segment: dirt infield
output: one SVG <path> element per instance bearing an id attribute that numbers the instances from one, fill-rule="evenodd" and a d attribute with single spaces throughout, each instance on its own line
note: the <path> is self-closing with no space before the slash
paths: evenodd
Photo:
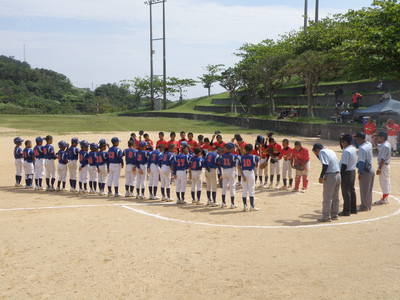
<path id="1" fill-rule="evenodd" d="M 322 187 L 316 183 L 320 169 L 319 161 L 312 157 L 309 191 L 305 194 L 276 191 L 257 190 L 256 204 L 261 210 L 257 212 L 242 212 L 240 190 L 237 194 L 238 209 L 233 210 L 189 205 L 179 207 L 157 201 L 108 198 L 90 195 L 82 196 L 75 194 L 38 192 L 14 188 L 14 167 L 12 155 L 12 137 L 4 133 L 0 138 L 0 285 L 0 299 L 230 299 L 399 299 L 400 264 L 397 259 L 400 252 L 400 204 L 395 198 L 400 196 L 399 178 L 400 172 L 400 160 L 394 159 L 392 166 L 393 197 L 388 205 L 349 217 L 342 217 L 339 221 L 322 226 L 315 220 L 320 217 Z M 102 137 L 120 136 L 125 146 L 129 134 L 120 132 L 113 134 L 86 134 L 79 137 L 97 142 Z M 307 147 L 317 140 L 301 138 Z M 379 183 L 375 181 L 375 198 L 379 199 Z M 339 148 L 335 143 L 325 142 L 336 149 L 340 158 Z M 247 141 L 253 141 L 256 136 L 246 136 Z M 56 136 L 55 140 L 72 138 Z"/>

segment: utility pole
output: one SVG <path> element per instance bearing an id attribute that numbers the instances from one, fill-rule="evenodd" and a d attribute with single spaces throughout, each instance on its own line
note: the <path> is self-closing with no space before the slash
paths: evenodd
<path id="1" fill-rule="evenodd" d="M 23 44 L 23 62 L 26 62 L 26 46 L 27 45 Z"/>
<path id="2" fill-rule="evenodd" d="M 308 20 L 308 0 L 305 0 L 304 11 L 304 32 L 307 32 Z"/>
<path id="3" fill-rule="evenodd" d="M 315 23 L 318 23 L 319 19 L 319 0 L 316 0 L 315 9 Z"/>
<path id="4" fill-rule="evenodd" d="M 163 101 L 162 107 L 165 109 L 166 108 L 167 96 L 166 79 L 167 75 L 166 68 L 166 23 L 165 21 L 166 17 L 165 8 L 165 4 L 166 0 L 149 0 L 144 3 L 149 6 L 150 12 L 150 88 L 151 92 L 150 93 L 151 97 L 152 109 L 155 110 L 154 87 L 154 53 L 155 55 L 154 46 L 154 41 L 163 40 Z M 163 16 L 163 38 L 153 38 L 153 10 L 152 6 L 156 4 L 162 4 Z"/>

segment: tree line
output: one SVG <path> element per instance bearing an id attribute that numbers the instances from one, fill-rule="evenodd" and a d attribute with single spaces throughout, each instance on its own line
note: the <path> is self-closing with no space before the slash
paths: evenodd
<path id="1" fill-rule="evenodd" d="M 275 40 L 268 39 L 256 44 L 245 44 L 235 53 L 241 60 L 233 66 L 213 65 L 206 66 L 207 71 L 200 79 L 210 96 L 212 86 L 218 83 L 228 91 L 233 102 L 231 111 L 236 112 L 236 105 L 239 101 L 239 95 L 241 91 L 245 91 L 247 101 L 259 97 L 264 98 L 268 114 L 275 112 L 276 102 L 274 96 L 277 90 L 285 84 L 293 82 L 304 84 L 307 98 L 309 118 L 314 116 L 314 96 L 318 91 L 318 86 L 321 81 L 343 80 L 350 81 L 373 78 L 380 79 L 400 79 L 400 4 L 398 0 L 373 1 L 372 6 L 358 10 L 350 10 L 343 14 L 338 14 L 310 24 L 306 31 L 302 29 L 288 33 Z"/>

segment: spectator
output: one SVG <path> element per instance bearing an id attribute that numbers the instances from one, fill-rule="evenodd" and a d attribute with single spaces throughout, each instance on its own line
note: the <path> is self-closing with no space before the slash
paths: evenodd
<path id="1" fill-rule="evenodd" d="M 352 105 L 354 110 L 358 109 L 360 107 L 360 103 L 362 99 L 363 96 L 359 93 L 357 92 L 353 92 L 352 99 Z"/>
<path id="2" fill-rule="evenodd" d="M 340 101 L 344 93 L 344 92 L 342 88 L 337 88 L 334 93 L 335 97 L 335 101 L 337 102 Z"/>
<path id="3" fill-rule="evenodd" d="M 387 129 L 388 138 L 388 142 L 389 142 L 392 148 L 392 152 L 395 153 L 397 152 L 398 135 L 400 131 L 400 125 L 396 123 L 393 119 L 389 119 L 385 125 L 384 126 L 385 129 Z"/>
<path id="4" fill-rule="evenodd" d="M 325 148 L 322 144 L 314 144 L 313 148 L 312 150 L 317 157 L 320 161 L 322 165 L 322 170 L 319 179 L 319 183 L 323 184 L 323 195 L 322 218 L 317 220 L 320 222 L 329 222 L 332 220 L 337 220 L 339 211 L 339 193 L 341 181 L 339 164 L 335 153 L 333 150 Z"/>

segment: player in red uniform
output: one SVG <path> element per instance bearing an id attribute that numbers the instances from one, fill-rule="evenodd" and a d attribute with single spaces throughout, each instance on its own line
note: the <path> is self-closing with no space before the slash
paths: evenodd
<path id="1" fill-rule="evenodd" d="M 173 153 L 174 151 L 175 155 L 178 151 L 179 143 L 180 142 L 176 141 L 176 134 L 175 132 L 171 132 L 170 135 L 170 139 L 167 144 L 169 149 L 172 144 L 174 147 Z"/>
<path id="2" fill-rule="evenodd" d="M 276 188 L 279 188 L 280 178 L 280 161 L 282 158 L 282 146 L 277 143 L 273 137 L 269 138 L 268 152 L 270 159 L 270 182 L 269 189 L 273 188 L 274 175 L 278 175 L 277 176 Z"/>
<path id="3" fill-rule="evenodd" d="M 168 147 L 168 143 L 164 138 L 164 132 L 159 132 L 158 137 L 159 135 L 159 139 L 156 144 L 156 148 L 159 148 L 160 144 L 164 145 L 164 149 Z"/>
<path id="4" fill-rule="evenodd" d="M 284 139 L 282 143 L 282 149 L 281 151 L 283 160 L 282 165 L 282 170 L 283 184 L 282 189 L 285 190 L 292 187 L 293 182 L 292 171 L 292 153 L 293 149 L 289 146 L 289 141 L 288 139 Z M 289 183 L 288 185 L 288 180 L 286 179 L 289 179 Z"/>
<path id="5" fill-rule="evenodd" d="M 195 139 L 194 141 L 194 136 L 192 132 L 189 132 L 188 134 L 188 138 L 187 142 L 192 152 L 194 152 L 194 149 L 198 147 L 198 143 Z"/>
<path id="6" fill-rule="evenodd" d="M 295 183 L 295 187 L 292 192 L 299 192 L 299 188 L 301 180 L 302 178 L 303 182 L 303 185 L 302 192 L 305 192 L 307 190 L 308 182 L 308 174 L 310 166 L 310 160 L 309 151 L 305 148 L 302 146 L 301 142 L 297 141 L 296 140 L 295 145 L 295 146 L 292 152 L 292 159 L 293 157 L 292 165 L 295 170 L 296 170 Z"/>
<path id="7" fill-rule="evenodd" d="M 366 140 L 372 143 L 373 143 L 373 136 L 377 130 L 375 122 L 370 118 L 369 118 L 367 122 L 364 126 L 364 132 L 366 136 Z"/>

